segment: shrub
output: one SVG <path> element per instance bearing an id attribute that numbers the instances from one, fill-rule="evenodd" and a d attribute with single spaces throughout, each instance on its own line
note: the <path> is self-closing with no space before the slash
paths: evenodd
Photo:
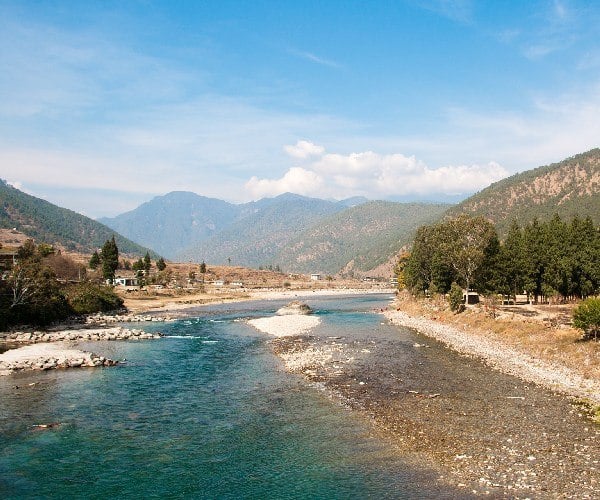
<path id="1" fill-rule="evenodd" d="M 85 282 L 74 286 L 69 289 L 67 294 L 70 307 L 77 314 L 89 314 L 99 312 L 105 312 L 122 308 L 123 306 L 123 300 L 116 294 L 112 288 L 102 285 L 95 284 L 90 282 Z"/>
<path id="2" fill-rule="evenodd" d="M 449 302 L 451 310 L 457 313 L 459 313 L 465 310 L 465 306 L 463 302 L 463 292 L 461 287 L 455 282 L 453 282 L 450 289 L 448 297 Z"/>
<path id="3" fill-rule="evenodd" d="M 583 330 L 585 340 L 593 339 L 597 341 L 600 334 L 600 299 L 596 298 L 588 298 L 580 304 L 573 312 L 573 325 L 577 328 Z"/>

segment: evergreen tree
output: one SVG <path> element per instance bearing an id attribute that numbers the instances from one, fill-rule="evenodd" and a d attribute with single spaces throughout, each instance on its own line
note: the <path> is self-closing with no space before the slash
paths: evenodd
<path id="1" fill-rule="evenodd" d="M 536 217 L 524 230 L 525 263 L 526 277 L 525 288 L 534 293 L 536 303 L 543 295 L 544 287 L 544 278 L 547 265 L 546 241 L 547 235 L 543 226 Z"/>
<path id="2" fill-rule="evenodd" d="M 525 263 L 525 254 L 523 233 L 516 220 L 513 220 L 506 237 L 500 250 L 500 255 L 498 265 L 501 278 L 498 288 L 502 293 L 514 296 L 524 291 L 526 278 Z"/>
<path id="3" fill-rule="evenodd" d="M 156 266 L 159 271 L 163 271 L 166 267 L 166 264 L 163 257 L 161 257 L 157 260 L 156 265 Z"/>
<path id="4" fill-rule="evenodd" d="M 118 248 L 115 241 L 114 234 L 111 240 L 106 241 L 101 250 L 100 258 L 101 257 L 103 277 L 108 280 L 113 281 L 115 276 L 115 272 L 118 267 Z"/>
<path id="5" fill-rule="evenodd" d="M 143 260 L 144 266 L 144 270 L 146 271 L 146 275 L 147 275 L 151 267 L 151 261 L 150 256 L 148 252 L 146 252 L 146 253 Z"/>
<path id="6" fill-rule="evenodd" d="M 207 271 L 207 267 L 205 262 L 203 261 L 200 265 L 200 273 L 205 274 Z"/>
<path id="7" fill-rule="evenodd" d="M 97 251 L 94 251 L 94 252 L 91 257 L 89 263 L 89 267 L 94 270 L 96 270 L 100 264 L 100 257 Z"/>

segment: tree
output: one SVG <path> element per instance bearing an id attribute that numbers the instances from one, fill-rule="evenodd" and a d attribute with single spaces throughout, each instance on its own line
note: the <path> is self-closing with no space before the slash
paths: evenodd
<path id="1" fill-rule="evenodd" d="M 543 296 L 544 282 L 548 260 L 547 247 L 547 232 L 538 219 L 534 219 L 531 224 L 525 227 L 524 233 L 526 279 L 525 285 L 527 290 L 533 292 L 535 297 L 536 302 Z"/>
<path id="2" fill-rule="evenodd" d="M 205 262 L 203 261 L 200 265 L 200 273 L 205 274 L 206 274 L 207 271 L 207 267 Z"/>
<path id="3" fill-rule="evenodd" d="M 166 264 L 163 257 L 160 257 L 156 262 L 156 266 L 159 271 L 163 271 L 166 267 Z"/>
<path id="4" fill-rule="evenodd" d="M 94 251 L 89 261 L 89 267 L 94 270 L 96 270 L 100 264 L 100 257 L 97 251 Z"/>
<path id="5" fill-rule="evenodd" d="M 146 275 L 147 275 L 151 267 L 151 261 L 150 256 L 148 252 L 146 252 L 146 253 L 143 260 L 144 266 L 144 270 L 146 271 Z"/>
<path id="6" fill-rule="evenodd" d="M 459 313 L 465 310 L 465 306 L 463 302 L 463 291 L 461 287 L 454 281 L 451 286 L 448 298 L 451 310 L 456 313 Z"/>
<path id="7" fill-rule="evenodd" d="M 480 216 L 476 217 L 462 215 L 443 224 L 442 231 L 444 236 L 441 242 L 441 247 L 449 263 L 456 272 L 468 292 L 486 259 L 490 257 L 488 249 L 497 242 L 497 235 L 493 224 Z"/>
<path id="8" fill-rule="evenodd" d="M 598 340 L 600 333 L 600 299 L 596 298 L 588 298 L 579 305 L 573 312 L 573 325 L 578 328 L 584 331 L 584 339 L 591 339 Z"/>
<path id="9" fill-rule="evenodd" d="M 118 267 L 118 248 L 116 244 L 114 234 L 111 240 L 106 241 L 101 250 L 100 258 L 101 257 L 103 277 L 107 280 L 113 281 L 115 276 L 115 272 Z"/>
<path id="10" fill-rule="evenodd" d="M 523 235 L 522 230 L 515 219 L 513 221 L 506 237 L 500 249 L 500 252 L 498 265 L 501 278 L 498 284 L 498 290 L 508 295 L 515 295 L 523 292 L 525 285 L 525 257 Z"/>

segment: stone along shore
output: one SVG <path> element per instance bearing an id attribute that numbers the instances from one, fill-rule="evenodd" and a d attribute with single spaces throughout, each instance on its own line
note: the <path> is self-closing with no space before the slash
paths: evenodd
<path id="1" fill-rule="evenodd" d="M 159 339 L 162 335 L 158 333 L 148 333 L 138 329 L 129 329 L 119 326 L 102 328 L 84 328 L 53 331 L 11 332 L 0 333 L 0 340 L 11 347 L 20 344 L 26 344 L 25 346 L 12 349 L 0 354 L 0 375 L 7 375 L 17 372 L 35 370 L 46 370 L 62 368 L 114 366 L 117 362 L 94 353 L 73 348 L 73 344 L 80 341 L 103 341 Z"/>
<path id="2" fill-rule="evenodd" d="M 90 352 L 83 351 L 69 347 L 66 343 L 53 343 L 42 345 L 38 344 L 25 346 L 17 349 L 12 349 L 0 355 L 0 375 L 7 375 L 16 372 L 34 370 L 47 370 L 61 368 L 90 367 L 112 366 L 118 363 L 117 362 Z"/>

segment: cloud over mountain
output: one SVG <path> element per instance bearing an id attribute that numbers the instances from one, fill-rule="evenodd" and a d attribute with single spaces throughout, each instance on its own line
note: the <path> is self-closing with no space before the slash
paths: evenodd
<path id="1" fill-rule="evenodd" d="M 260 178 L 253 176 L 244 186 L 253 198 L 276 195 L 287 192 L 313 196 L 341 198 L 356 195 L 361 195 L 374 198 L 401 195 L 424 195 L 428 193 L 436 193 L 450 195 L 472 193 L 509 175 L 506 169 L 494 162 L 480 165 L 449 165 L 433 169 L 413 156 L 406 156 L 402 154 L 381 154 L 371 151 L 347 154 L 327 153 L 324 147 L 302 140 L 293 145 L 284 146 L 285 151 L 301 164 L 290 168 L 282 177 L 273 179 Z"/>

